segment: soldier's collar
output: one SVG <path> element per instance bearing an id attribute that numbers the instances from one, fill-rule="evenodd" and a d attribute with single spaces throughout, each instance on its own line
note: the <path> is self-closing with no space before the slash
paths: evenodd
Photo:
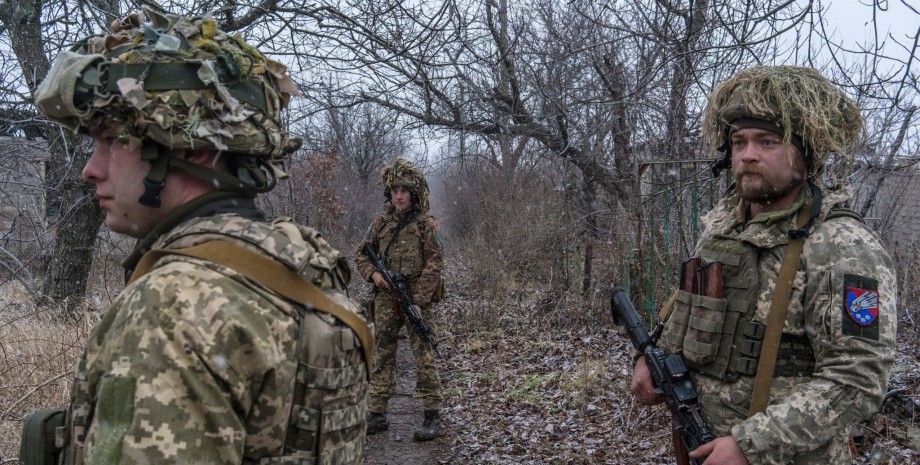
<path id="1" fill-rule="evenodd" d="M 255 207 L 254 198 L 242 196 L 238 193 L 226 191 L 212 191 L 196 198 L 179 207 L 158 224 L 154 228 L 147 236 L 138 240 L 134 248 L 127 258 L 121 264 L 126 271 L 126 282 L 142 256 L 153 246 L 157 240 L 180 224 L 193 218 L 232 212 L 258 220 L 264 220 L 264 214 Z"/>
<path id="2" fill-rule="evenodd" d="M 764 223 L 769 226 L 789 217 L 794 216 L 802 207 L 806 203 L 807 198 L 811 197 L 811 191 L 806 184 L 801 191 L 797 199 L 791 206 L 786 209 L 777 211 L 761 213 L 750 219 L 750 203 L 742 199 L 739 205 L 748 224 L 757 223 Z"/>

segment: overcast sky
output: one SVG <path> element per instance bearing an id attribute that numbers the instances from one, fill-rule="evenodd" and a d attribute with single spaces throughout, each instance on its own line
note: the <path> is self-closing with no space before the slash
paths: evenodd
<path id="1" fill-rule="evenodd" d="M 820 0 L 821 4 L 826 7 L 829 28 L 845 47 L 851 48 L 858 43 L 872 42 L 874 32 L 872 26 L 873 4 L 877 4 L 876 8 L 879 42 L 886 42 L 885 52 L 906 59 L 910 52 L 891 42 L 891 38 L 886 39 L 889 33 L 903 45 L 911 48 L 920 28 L 920 0 Z M 912 53 L 916 56 L 920 51 L 914 49 Z"/>

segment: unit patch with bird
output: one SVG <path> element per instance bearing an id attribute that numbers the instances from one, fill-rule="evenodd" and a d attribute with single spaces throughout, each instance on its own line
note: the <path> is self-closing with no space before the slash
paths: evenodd
<path id="1" fill-rule="evenodd" d="M 845 274 L 843 286 L 842 332 L 846 335 L 861 337 L 874 340 L 879 340 L 879 311 L 881 297 L 878 290 L 878 280 L 858 275 Z"/>

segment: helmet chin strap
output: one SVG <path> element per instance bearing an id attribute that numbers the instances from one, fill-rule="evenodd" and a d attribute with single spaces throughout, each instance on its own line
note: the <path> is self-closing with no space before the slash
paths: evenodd
<path id="1" fill-rule="evenodd" d="M 144 140 L 141 151 L 141 159 L 147 161 L 151 164 L 151 168 L 147 176 L 143 180 L 145 191 L 138 200 L 139 204 L 152 208 L 157 208 L 161 207 L 160 193 L 165 186 L 165 179 L 169 169 L 172 157 L 166 152 L 166 148 L 159 144 L 148 140 Z"/>
<path id="2" fill-rule="evenodd" d="M 162 145 L 149 140 L 144 140 L 141 151 L 141 159 L 151 164 L 150 170 L 143 181 L 145 190 L 138 200 L 140 204 L 152 208 L 161 208 L 160 194 L 165 185 L 166 176 L 170 168 L 179 168 L 201 180 L 211 183 L 217 191 L 232 192 L 244 195 L 251 196 L 271 190 L 275 184 L 275 177 L 267 174 L 263 168 L 266 164 L 263 160 L 252 157 L 248 157 L 236 167 L 238 178 L 224 171 L 199 165 L 174 156 Z"/>

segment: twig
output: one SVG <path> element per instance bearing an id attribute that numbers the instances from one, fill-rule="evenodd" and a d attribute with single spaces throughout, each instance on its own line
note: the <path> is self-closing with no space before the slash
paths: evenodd
<path id="1" fill-rule="evenodd" d="M 33 394 L 43 387 L 61 378 L 70 374 L 69 372 L 63 372 L 47 380 L 36 386 L 31 390 L 11 404 L 9 408 L 0 415 L 0 421 L 5 420 L 7 413 L 12 411 Z"/>

